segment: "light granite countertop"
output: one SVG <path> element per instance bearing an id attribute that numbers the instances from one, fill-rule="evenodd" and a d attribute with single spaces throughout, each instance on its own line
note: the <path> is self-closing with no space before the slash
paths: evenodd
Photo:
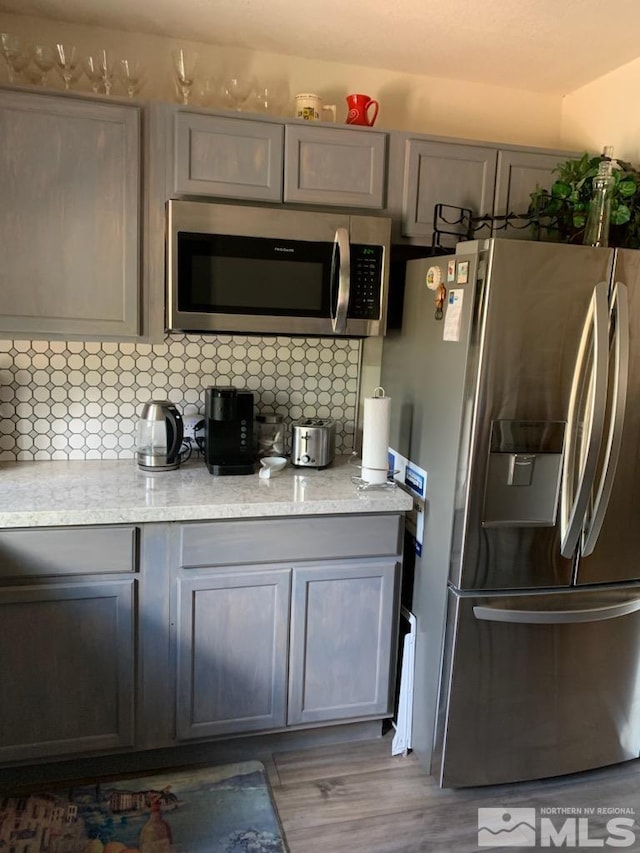
<path id="1" fill-rule="evenodd" d="M 257 474 L 241 476 L 211 476 L 201 460 L 191 460 L 179 470 L 149 474 L 138 469 L 134 460 L 94 461 L 45 461 L 0 463 L 0 528 L 133 523 L 286 516 L 367 513 L 408 511 L 412 506 L 412 498 L 400 488 L 358 490 L 352 479 L 360 474 L 348 457 L 340 457 L 325 470 L 287 468 L 270 479 L 260 479 Z"/>

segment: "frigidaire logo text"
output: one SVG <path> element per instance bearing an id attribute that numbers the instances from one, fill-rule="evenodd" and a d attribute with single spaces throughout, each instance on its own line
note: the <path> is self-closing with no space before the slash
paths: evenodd
<path id="1" fill-rule="evenodd" d="M 274 247 L 274 251 L 279 252 L 294 253 L 295 250 L 293 248 L 285 247 L 276 247 L 278 246 Z"/>

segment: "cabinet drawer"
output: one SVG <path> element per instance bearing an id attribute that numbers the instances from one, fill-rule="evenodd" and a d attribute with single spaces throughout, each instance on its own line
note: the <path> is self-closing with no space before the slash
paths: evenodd
<path id="1" fill-rule="evenodd" d="M 0 531 L 0 578 L 16 577 L 23 578 L 52 575 L 96 574 L 104 573 L 133 572 L 137 567 L 137 527 L 131 527 L 26 529 Z"/>
<path id="2" fill-rule="evenodd" d="M 258 562 L 376 556 L 400 553 L 400 517 L 397 513 L 370 516 L 311 517 L 271 520 L 242 520 L 182 525 L 180 541 L 180 563 L 183 568 L 203 566 L 242 564 Z"/>

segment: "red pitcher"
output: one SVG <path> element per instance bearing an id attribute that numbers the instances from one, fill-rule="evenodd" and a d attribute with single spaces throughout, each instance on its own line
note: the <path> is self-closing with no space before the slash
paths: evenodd
<path id="1" fill-rule="evenodd" d="M 347 124 L 373 126 L 377 116 L 379 108 L 379 104 L 377 100 L 371 98 L 365 94 L 349 94 L 346 99 L 349 109 L 348 115 L 346 121 Z M 372 105 L 374 108 L 373 116 L 369 118 L 368 111 Z"/>

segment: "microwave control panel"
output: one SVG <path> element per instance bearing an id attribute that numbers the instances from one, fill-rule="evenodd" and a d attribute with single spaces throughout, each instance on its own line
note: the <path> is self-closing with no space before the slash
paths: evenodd
<path id="1" fill-rule="evenodd" d="M 350 279 L 350 296 L 348 310 L 348 317 L 355 319 L 376 320 L 380 318 L 381 308 L 381 292 L 383 277 L 383 246 L 351 244 Z"/>

